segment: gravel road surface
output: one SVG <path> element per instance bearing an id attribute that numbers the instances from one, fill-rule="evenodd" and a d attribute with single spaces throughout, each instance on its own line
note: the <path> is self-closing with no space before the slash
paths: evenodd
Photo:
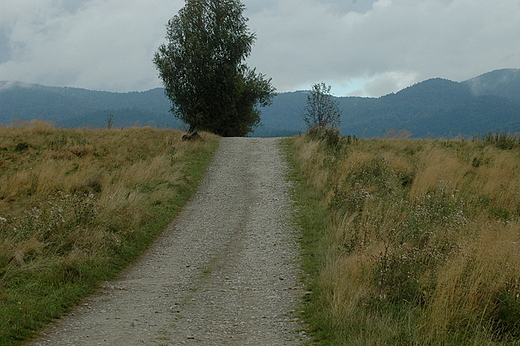
<path id="1" fill-rule="evenodd" d="M 97 294 L 87 299 L 71 313 L 50 326 L 32 345 L 123 345 L 127 346 L 138 345 L 300 345 L 306 338 L 296 314 L 303 292 L 299 282 L 298 255 L 296 236 L 290 222 L 290 201 L 287 194 L 288 184 L 285 179 L 286 165 L 279 151 L 277 139 L 238 138 L 223 138 L 218 151 L 199 190 L 178 218 L 140 259 L 123 273 L 117 281 L 105 283 Z"/>

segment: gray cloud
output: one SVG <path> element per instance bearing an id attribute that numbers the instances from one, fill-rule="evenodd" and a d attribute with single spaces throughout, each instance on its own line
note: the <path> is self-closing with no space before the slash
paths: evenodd
<path id="1" fill-rule="evenodd" d="M 152 62 L 153 54 L 163 39 L 165 32 L 165 25 L 169 18 L 183 6 L 182 1 L 160 0 L 155 1 L 155 6 L 144 0 L 92 0 L 74 1 L 30 0 L 32 4 L 17 1 L 0 16 L 11 17 L 10 21 L 2 21 L 4 30 L 10 30 L 10 42 L 0 41 L 2 51 L 9 51 L 9 60 L 0 64 L 0 80 L 18 80 L 49 85 L 63 85 L 105 90 L 121 91 L 142 90 L 160 85 Z"/>
<path id="2" fill-rule="evenodd" d="M 10 57 L 9 42 L 10 42 L 8 29 L 4 28 L 0 28 L 0 48 L 1 46 L 0 53 L 0 64 L 9 61 Z"/>
<path id="3" fill-rule="evenodd" d="M 367 88 L 355 88 L 358 94 L 379 95 L 393 91 L 427 78 L 436 77 L 463 80 L 493 69 L 505 67 L 519 67 L 520 57 L 515 52 L 520 31 L 520 23 L 517 19 L 520 14 L 520 4 L 514 0 L 485 1 L 453 0 L 383 0 L 372 2 L 369 10 L 366 5 L 363 11 L 336 11 L 322 2 L 302 0 L 300 6 L 296 6 L 295 1 L 282 1 L 278 6 L 252 17 L 252 22 L 263 29 L 252 59 L 255 64 L 265 66 L 265 70 L 276 78 L 281 89 L 289 90 L 296 85 L 308 85 L 323 80 L 335 84 L 346 84 L 350 81 L 368 81 Z"/>
<path id="4" fill-rule="evenodd" d="M 517 51 L 520 34 L 520 3 L 515 0 L 244 0 L 250 28 L 258 37 L 248 64 L 271 78 L 279 91 L 302 89 L 322 81 L 331 84 L 336 94 L 349 94 L 379 96 L 431 77 L 440 77 L 456 80 L 463 80 L 497 68 L 520 67 L 520 56 Z M 184 4 L 183 0 L 102 0 L 4 0 L 0 6 L 0 80 L 17 80 L 52 85 L 72 86 L 115 91 L 144 90 L 161 85 L 152 61 L 153 53 L 164 40 L 165 24 Z"/>

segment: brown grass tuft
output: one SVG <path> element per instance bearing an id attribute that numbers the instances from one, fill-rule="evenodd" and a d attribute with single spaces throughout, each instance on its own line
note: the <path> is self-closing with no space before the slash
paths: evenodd
<path id="1" fill-rule="evenodd" d="M 98 282 L 110 278 L 120 268 L 134 258 L 165 228 L 189 197 L 202 173 L 203 164 L 207 164 L 217 144 L 217 137 L 206 133 L 202 134 L 203 140 L 189 143 L 181 140 L 182 132 L 144 128 L 88 130 L 84 129 L 55 129 L 52 124 L 38 121 L 16 122 L 11 126 L 0 128 L 0 344 L 14 344 L 23 337 L 27 337 L 38 326 L 63 312 L 83 294 L 89 293 Z M 19 300 L 29 303 L 22 309 L 16 304 Z M 27 333 L 20 336 L 20 330 Z"/>
<path id="2" fill-rule="evenodd" d="M 325 196 L 322 201 L 328 207 L 327 232 L 321 241 L 327 247 L 313 254 L 319 272 L 315 284 L 319 293 L 311 321 L 319 320 L 318 327 L 326 333 L 328 342 L 335 345 L 493 345 L 509 342 L 520 345 L 520 151 L 516 148 L 504 150 L 477 142 L 408 140 L 361 140 L 341 145 L 334 151 L 321 142 L 308 136 L 301 136 L 293 141 L 299 152 L 299 166 L 309 182 Z"/>

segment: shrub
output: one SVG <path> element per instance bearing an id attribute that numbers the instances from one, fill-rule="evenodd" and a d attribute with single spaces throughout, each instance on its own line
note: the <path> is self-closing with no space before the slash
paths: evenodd
<path id="1" fill-rule="evenodd" d="M 481 142 L 485 144 L 491 144 L 501 149 L 506 150 L 510 150 L 514 148 L 518 148 L 520 145 L 520 138 L 518 134 L 514 134 L 503 132 L 489 132 L 483 135 L 479 135 L 475 136 L 474 141 Z"/>

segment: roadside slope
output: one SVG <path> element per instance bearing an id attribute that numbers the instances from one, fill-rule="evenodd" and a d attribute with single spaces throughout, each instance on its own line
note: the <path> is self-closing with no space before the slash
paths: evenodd
<path id="1" fill-rule="evenodd" d="M 179 217 L 148 251 L 115 282 L 106 283 L 99 293 L 85 301 L 80 307 L 48 329 L 34 345 L 248 345 L 299 345 L 304 337 L 296 332 L 301 327 L 293 313 L 302 294 L 298 281 L 297 244 L 289 222 L 290 218 L 288 188 L 284 175 L 286 167 L 278 148 L 278 139 L 224 138 L 205 179 L 198 192 Z"/>

